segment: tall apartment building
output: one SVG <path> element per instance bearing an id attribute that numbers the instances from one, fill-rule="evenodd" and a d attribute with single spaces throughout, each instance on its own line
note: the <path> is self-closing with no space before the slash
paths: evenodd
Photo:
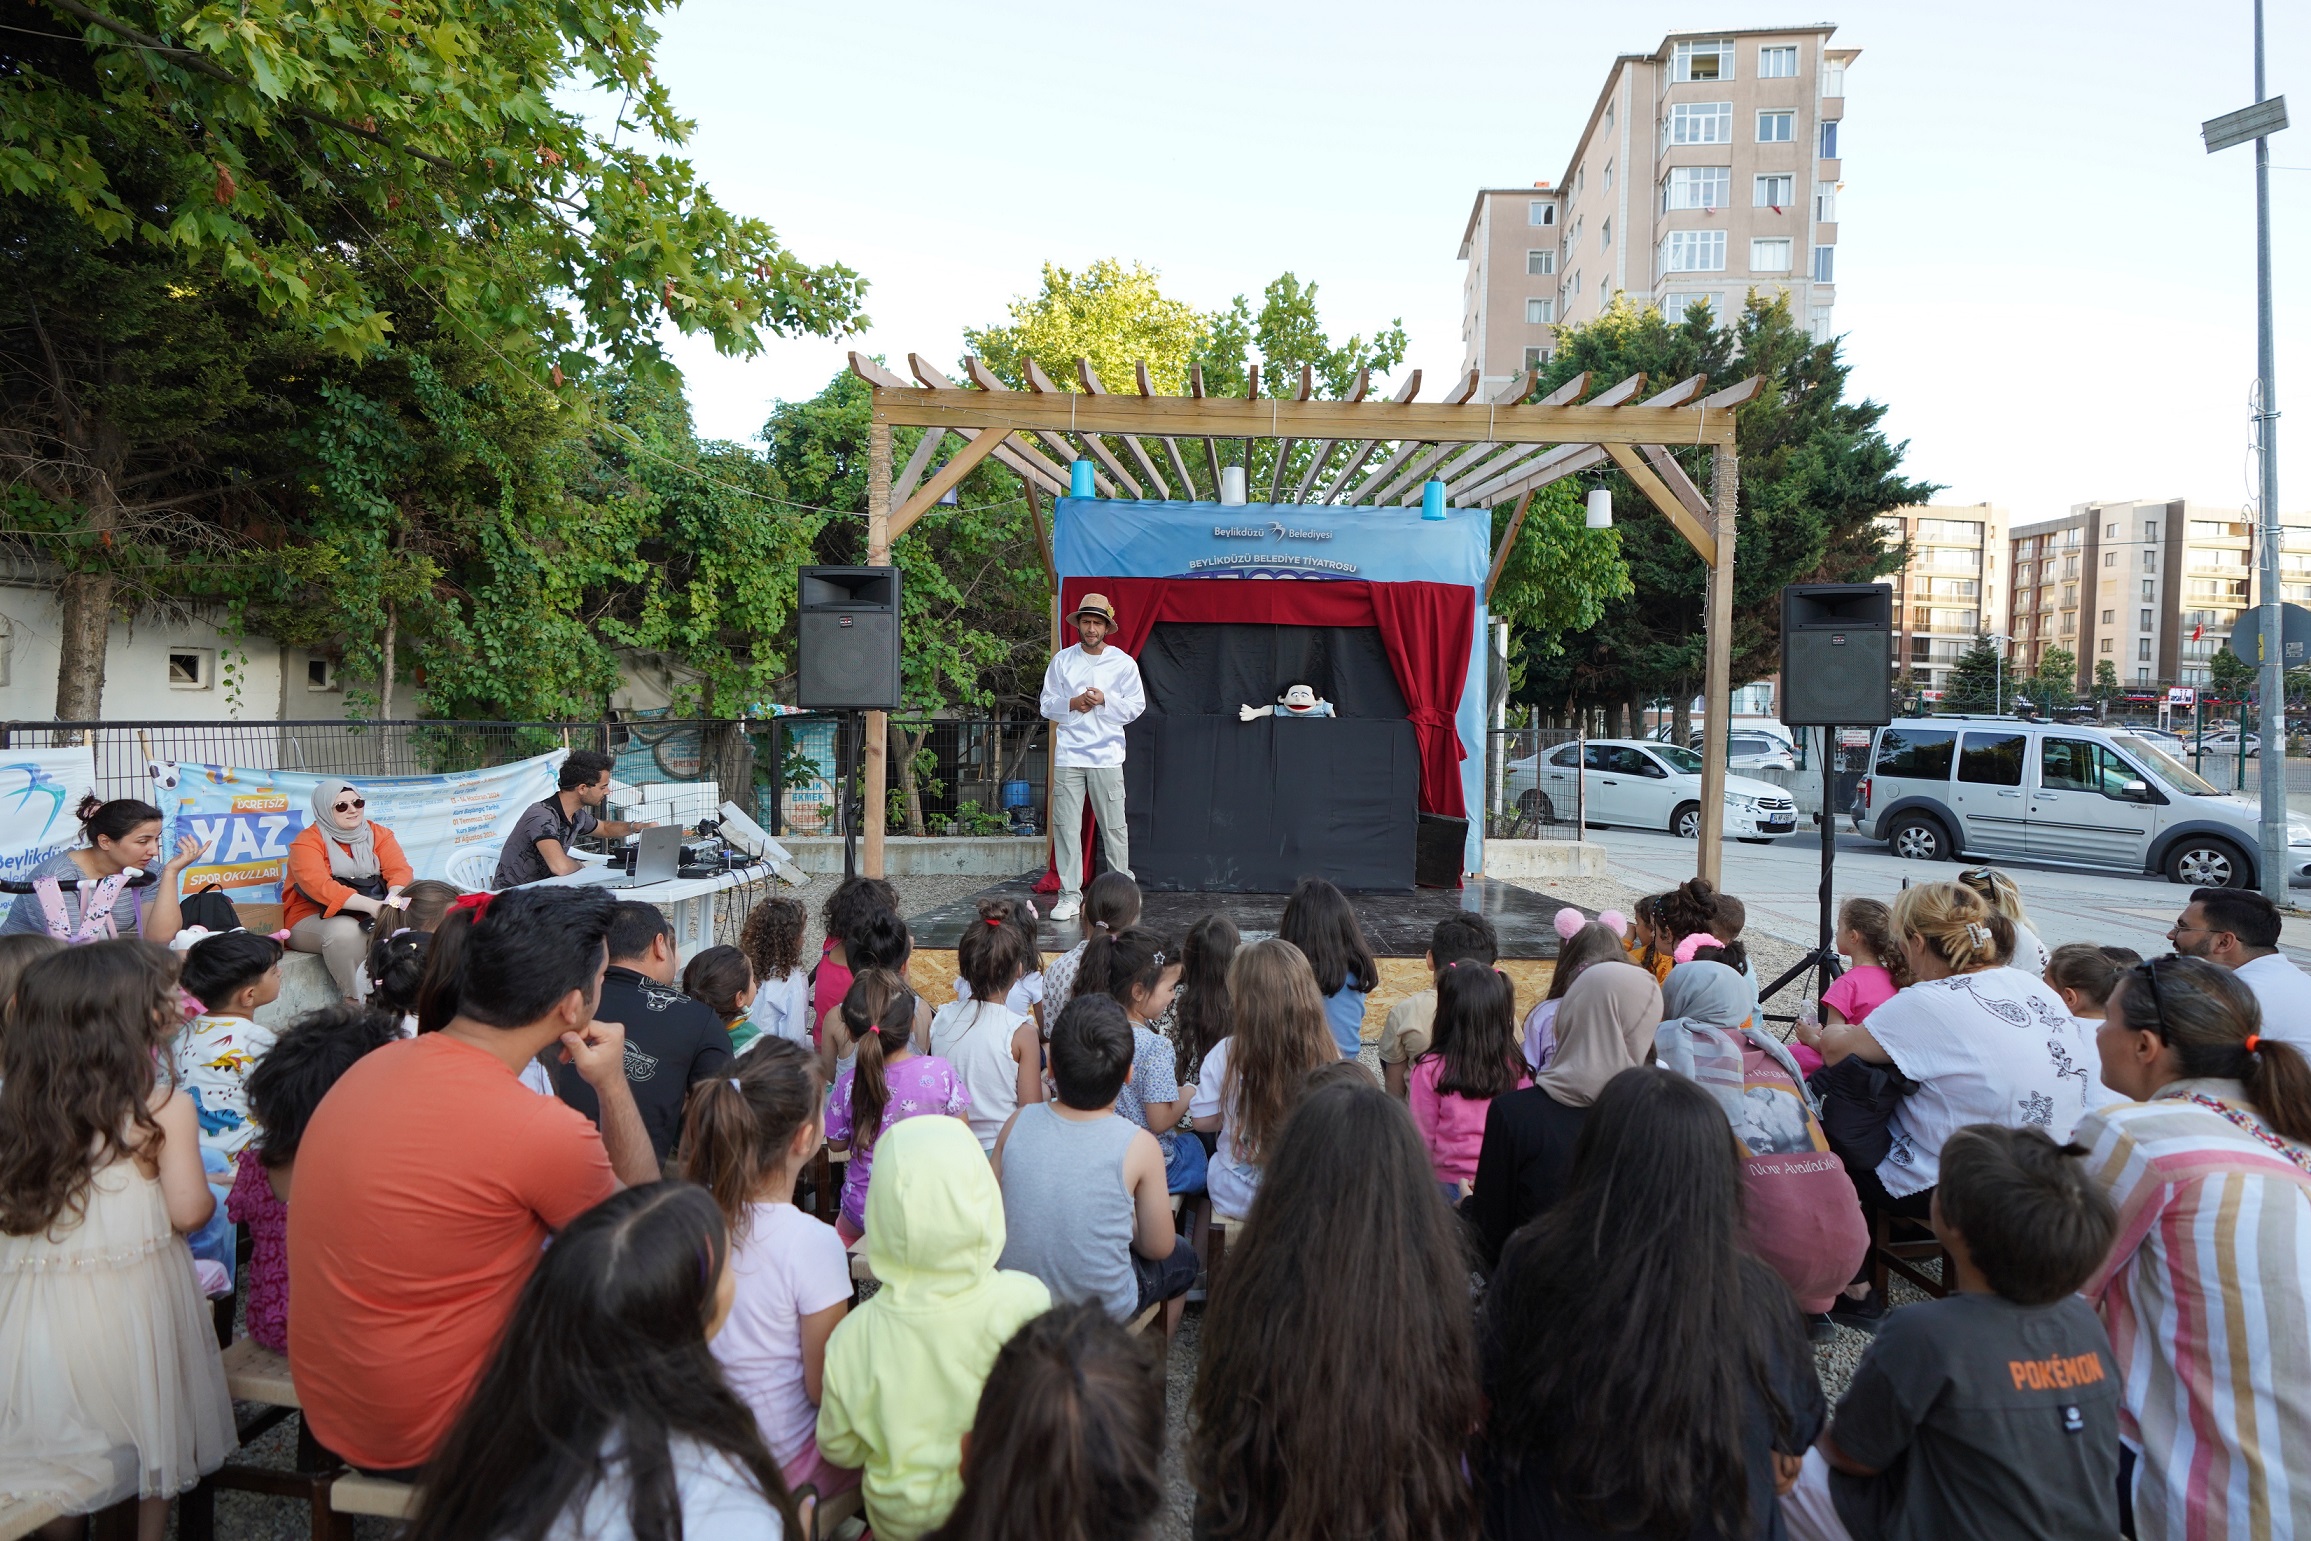
<path id="1" fill-rule="evenodd" d="M 2253 526 L 2237 509 L 2205 507 L 2177 499 L 2078 504 L 2065 516 L 2018 526 L 2011 532 L 2012 600 L 2007 623 L 2018 665 L 2034 671 L 2046 648 L 2058 645 L 2077 655 L 2079 689 L 2090 688 L 2097 663 L 2109 661 L 2121 685 L 2207 684 L 2210 661 L 2246 611 L 2260 600 Z M 2311 515 L 2282 515 L 2282 599 L 2311 603 Z"/>
<path id="2" fill-rule="evenodd" d="M 1884 514 L 1874 521 L 1890 542 L 1909 541 L 1911 556 L 1905 568 L 1884 580 L 1894 588 L 1895 669 L 1907 667 L 1911 681 L 1921 689 L 1938 692 L 1947 686 L 1949 670 L 1985 629 L 1995 630 L 2004 613 L 2000 606 L 2001 568 L 2008 558 L 2008 516 L 2004 510 L 1986 503 L 1970 505 L 1911 505 Z"/>
<path id="3" fill-rule="evenodd" d="M 1558 326 L 1594 319 L 1619 292 L 1681 313 L 1697 299 L 1721 316 L 1740 307 L 1750 289 L 1785 291 L 1798 318 L 1826 337 L 1833 303 L 1845 77 L 1859 50 L 1830 48 L 1833 25 L 1669 35 L 1652 54 L 1616 57 L 1560 182 L 1479 190 L 1464 232 L 1464 370 L 1476 369 L 1488 391 L 1551 356 Z"/>

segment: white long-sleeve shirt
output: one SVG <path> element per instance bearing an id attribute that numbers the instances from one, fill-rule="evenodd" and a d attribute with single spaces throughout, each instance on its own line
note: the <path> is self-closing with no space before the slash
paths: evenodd
<path id="1" fill-rule="evenodd" d="M 1123 765 L 1125 758 L 1124 727 L 1145 712 L 1146 700 L 1136 661 L 1115 646 L 1104 647 L 1097 655 L 1089 654 L 1078 643 L 1055 653 L 1046 670 L 1040 701 L 1041 714 L 1057 726 L 1056 764 L 1061 767 L 1106 767 Z M 1097 688 L 1106 696 L 1104 703 L 1084 713 L 1070 709 L 1069 702 L 1088 688 Z"/>

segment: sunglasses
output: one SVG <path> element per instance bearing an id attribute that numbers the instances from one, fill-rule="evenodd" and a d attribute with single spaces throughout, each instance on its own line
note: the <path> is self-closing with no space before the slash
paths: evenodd
<path id="1" fill-rule="evenodd" d="M 2158 964 L 2162 959 L 2145 959 L 2133 972 L 2149 982 L 2156 1023 L 2154 1030 L 2162 1042 L 2171 1041 L 2163 1004 L 2163 993 L 2160 985 Z"/>
<path id="2" fill-rule="evenodd" d="M 349 802 L 339 801 L 332 806 L 337 813 L 366 809 L 366 799 L 356 798 Z"/>

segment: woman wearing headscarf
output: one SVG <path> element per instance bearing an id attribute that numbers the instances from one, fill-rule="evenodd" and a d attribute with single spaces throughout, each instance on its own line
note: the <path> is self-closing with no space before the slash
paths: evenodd
<path id="1" fill-rule="evenodd" d="M 1699 959 L 1676 964 L 1663 984 L 1664 1020 L 1655 1035 L 1658 1060 L 1664 1068 L 1698 1083 L 1723 1109 L 1741 1151 L 1746 1245 L 1787 1283 L 1816 1332 L 1826 1335 L 1828 1309 L 1862 1263 L 1869 1239 L 1851 1179 L 1827 1142 L 1798 1066 L 1785 1045 L 1756 1025 L 1757 997 L 1749 978 L 1703 951 Z"/>
<path id="2" fill-rule="evenodd" d="M 1488 1266 L 1497 1261 L 1508 1236 L 1559 1199 L 1571 1176 L 1574 1147 L 1591 1107 L 1612 1076 L 1648 1061 L 1663 1008 L 1662 993 L 1649 971 L 1625 962 L 1598 962 L 1585 969 L 1563 997 L 1555 1018 L 1556 1053 L 1531 1086 L 1494 1099 L 1489 1111 L 1472 1191 L 1460 1211 L 1476 1230 Z"/>
<path id="3" fill-rule="evenodd" d="M 368 820 L 365 797 L 352 784 L 339 780 L 320 782 L 312 794 L 313 821 L 290 843 L 287 882 L 283 888 L 284 920 L 290 929 L 289 945 L 293 950 L 320 954 L 344 998 L 355 1000 L 355 977 L 367 950 L 366 925 L 393 892 L 411 883 L 414 873 L 391 831 Z"/>

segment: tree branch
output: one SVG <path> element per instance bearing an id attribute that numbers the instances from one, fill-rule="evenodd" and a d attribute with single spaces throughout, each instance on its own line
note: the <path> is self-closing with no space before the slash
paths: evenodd
<path id="1" fill-rule="evenodd" d="M 157 38 L 148 36 L 75 0 L 41 0 L 47 4 L 92 25 L 113 32 L 141 48 L 179 58 L 191 71 L 242 89 L 256 90 L 251 84 L 194 51 L 169 45 Z M 412 148 L 374 130 L 292 104 L 282 104 L 287 112 L 372 142 L 383 147 L 410 156 L 445 171 L 456 171 L 454 163 Z"/>

